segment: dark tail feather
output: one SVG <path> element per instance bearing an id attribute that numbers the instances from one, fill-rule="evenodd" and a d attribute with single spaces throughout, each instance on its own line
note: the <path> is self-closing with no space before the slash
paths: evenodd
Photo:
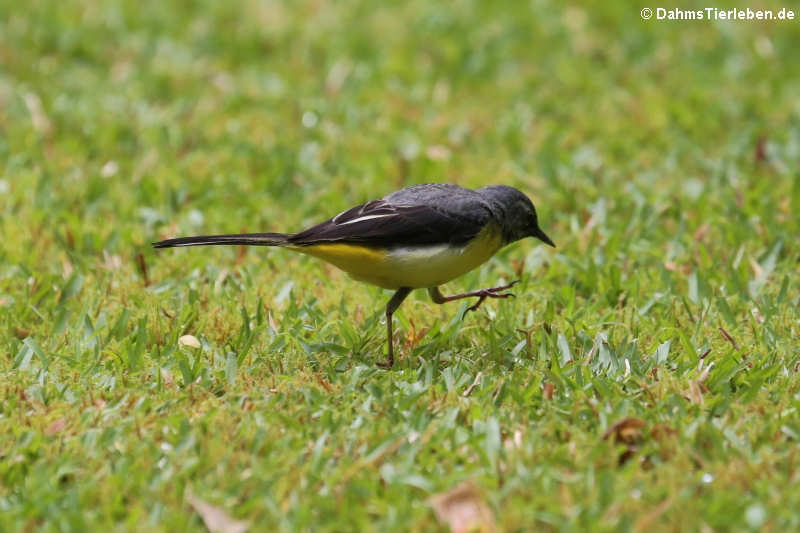
<path id="1" fill-rule="evenodd" d="M 254 233 L 252 234 L 236 234 L 184 237 L 164 240 L 159 242 L 152 243 L 154 248 L 162 248 L 207 245 L 239 245 L 262 246 L 280 246 L 286 244 L 288 235 L 277 233 Z"/>

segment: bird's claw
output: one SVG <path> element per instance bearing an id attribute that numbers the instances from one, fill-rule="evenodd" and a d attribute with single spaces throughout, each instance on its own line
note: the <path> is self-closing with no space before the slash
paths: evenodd
<path id="1" fill-rule="evenodd" d="M 510 283 L 502 286 L 494 287 L 480 290 L 474 295 L 479 297 L 478 302 L 467 308 L 466 313 L 477 310 L 484 301 L 488 298 L 495 298 L 502 299 L 516 296 L 511 292 L 506 293 L 500 292 L 510 289 L 516 284 L 520 282 L 520 280 L 515 280 Z"/>

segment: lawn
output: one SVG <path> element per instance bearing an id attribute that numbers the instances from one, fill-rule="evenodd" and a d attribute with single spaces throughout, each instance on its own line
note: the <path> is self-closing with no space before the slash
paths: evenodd
<path id="1" fill-rule="evenodd" d="M 204 531 L 221 512 L 232 521 L 218 531 L 319 531 L 447 531 L 458 510 L 475 512 L 482 531 L 782 531 L 799 529 L 800 349 L 800 64 L 795 60 L 800 22 L 642 21 L 639 6 L 627 3 L 487 2 L 172 1 L 0 0 L 0 531 Z M 518 187 L 532 198 L 556 250 L 529 240 L 507 247 L 485 265 L 442 288 L 448 294 L 519 280 L 515 299 L 489 301 L 477 312 L 464 315 L 468 302 L 437 306 L 420 290 L 395 314 L 398 362 L 390 372 L 374 365 L 385 357 L 383 309 L 391 293 L 355 282 L 329 265 L 281 249 L 200 248 L 152 251 L 150 242 L 178 235 L 296 230 L 407 185 L 434 181 L 474 187 L 501 183 Z"/>

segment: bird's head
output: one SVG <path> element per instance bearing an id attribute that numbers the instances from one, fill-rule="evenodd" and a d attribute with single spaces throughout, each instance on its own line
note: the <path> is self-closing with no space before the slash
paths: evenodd
<path id="1" fill-rule="evenodd" d="M 501 185 L 493 185 L 478 190 L 490 204 L 502 227 L 503 239 L 506 244 L 528 237 L 534 237 L 555 248 L 554 243 L 543 231 L 539 226 L 536 212 L 533 203 L 525 194 L 513 187 Z"/>

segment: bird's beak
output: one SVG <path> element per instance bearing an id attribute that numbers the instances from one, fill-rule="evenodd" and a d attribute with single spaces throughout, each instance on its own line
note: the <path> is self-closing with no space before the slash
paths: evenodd
<path id="1" fill-rule="evenodd" d="M 534 231 L 533 236 L 539 239 L 550 246 L 555 248 L 556 246 L 552 240 L 538 227 Z"/>

